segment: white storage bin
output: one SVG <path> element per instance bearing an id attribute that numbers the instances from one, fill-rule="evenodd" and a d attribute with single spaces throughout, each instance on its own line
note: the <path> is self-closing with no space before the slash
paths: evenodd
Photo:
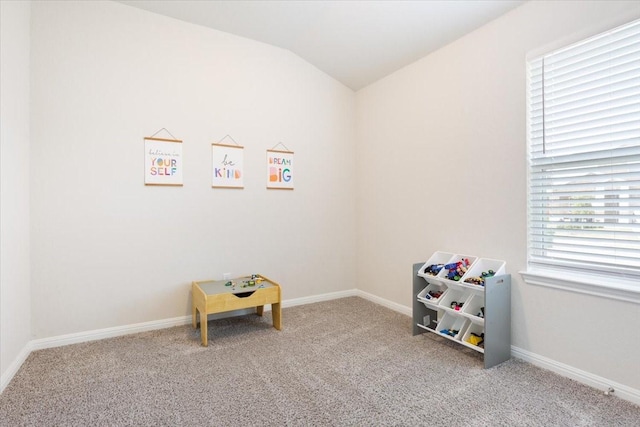
<path id="1" fill-rule="evenodd" d="M 437 330 L 440 334 L 445 336 L 451 339 L 459 341 L 466 331 L 466 329 L 470 323 L 469 319 L 461 316 L 454 315 L 449 313 L 445 313 L 441 321 L 438 323 Z M 458 331 L 453 335 L 448 333 L 445 331 Z"/>
<path id="2" fill-rule="evenodd" d="M 477 284 L 469 282 L 468 281 L 474 278 L 478 278 L 482 279 L 482 273 L 485 272 L 493 271 L 495 275 L 501 275 L 505 273 L 506 265 L 506 261 L 484 258 L 479 258 L 467 272 L 462 281 L 465 286 L 479 287 L 483 287 L 483 284 Z"/>
<path id="3" fill-rule="evenodd" d="M 472 334 L 475 334 L 479 336 L 482 336 L 484 332 L 484 328 L 482 326 L 471 323 L 468 327 L 463 335 L 461 340 L 465 345 L 474 349 L 478 351 L 484 352 L 484 343 L 483 341 L 479 343 L 473 343 L 469 340 L 472 339 Z"/>
<path id="4" fill-rule="evenodd" d="M 441 297 L 439 302 L 439 306 L 446 310 L 452 311 L 456 313 L 462 313 L 467 302 L 471 296 L 471 292 L 467 290 L 448 289 L 445 295 Z M 450 305 L 454 302 L 463 305 L 457 310 Z"/>
<path id="5" fill-rule="evenodd" d="M 472 322 L 479 324 L 484 324 L 484 314 L 483 312 L 485 303 L 483 294 L 472 294 L 470 298 L 466 302 L 463 307 L 463 312 L 471 318 Z M 478 314 L 483 313 L 480 315 Z"/>
<path id="6" fill-rule="evenodd" d="M 439 301 L 443 298 L 447 291 L 446 286 L 439 284 L 429 284 L 418 294 L 417 298 L 427 306 L 431 308 L 438 305 Z M 440 297 L 430 296 L 430 293 L 442 292 L 441 293 Z"/>
<path id="7" fill-rule="evenodd" d="M 442 280 L 445 283 L 457 283 L 464 279 L 464 278 L 468 272 L 473 266 L 478 258 L 474 256 L 464 255 L 458 255 L 453 256 L 446 264 L 450 264 L 457 263 L 464 260 L 469 262 L 465 268 L 467 269 L 467 273 L 463 273 L 458 280 L 454 280 L 448 279 L 449 270 L 443 268 L 438 275 L 437 278 Z"/>
<path id="8" fill-rule="evenodd" d="M 425 269 L 432 265 L 443 264 L 447 263 L 455 254 L 450 253 L 437 251 L 427 261 L 418 271 L 418 276 L 422 277 L 426 279 L 433 279 L 437 276 L 429 273 L 425 273 Z"/>

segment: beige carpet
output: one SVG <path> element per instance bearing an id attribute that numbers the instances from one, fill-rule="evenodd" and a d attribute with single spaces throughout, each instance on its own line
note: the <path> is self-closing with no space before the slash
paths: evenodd
<path id="1" fill-rule="evenodd" d="M 199 331 L 185 326 L 33 352 L 0 397 L 0 426 L 344 426 L 640 426 L 640 407 L 515 359 L 488 370 L 482 368 L 481 355 L 429 334 L 412 337 L 410 318 L 356 297 L 349 298 L 283 309 L 283 331 L 273 330 L 269 311 L 264 318 L 251 315 L 209 322 L 209 348 L 200 347 Z"/>

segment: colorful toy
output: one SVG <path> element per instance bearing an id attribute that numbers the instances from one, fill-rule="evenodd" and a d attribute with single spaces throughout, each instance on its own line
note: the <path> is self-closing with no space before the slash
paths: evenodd
<path id="1" fill-rule="evenodd" d="M 452 301 L 450 305 L 451 307 L 451 309 L 458 311 L 462 308 L 464 303 L 460 302 Z"/>
<path id="2" fill-rule="evenodd" d="M 495 272 L 493 270 L 489 270 L 486 272 L 482 272 L 482 274 L 481 274 L 483 278 L 487 277 L 491 277 L 495 275 Z"/>
<path id="3" fill-rule="evenodd" d="M 445 329 L 443 329 L 439 332 L 441 333 L 448 336 L 455 337 L 459 332 L 459 330 Z"/>
<path id="4" fill-rule="evenodd" d="M 252 274 L 247 280 L 243 280 L 242 283 L 241 287 L 244 288 L 249 287 L 253 287 L 261 283 L 264 279 L 258 275 L 256 274 Z M 235 282 L 234 285 L 235 287 Z"/>
<path id="5" fill-rule="evenodd" d="M 480 286 L 484 286 L 484 279 L 481 277 L 470 277 L 466 279 L 465 278 L 465 283 L 469 283 Z"/>
<path id="6" fill-rule="evenodd" d="M 468 342 L 473 345 L 480 346 L 483 344 L 484 338 L 484 333 L 480 334 L 480 335 L 473 333 L 472 332 L 467 340 L 467 342 Z"/>
<path id="7" fill-rule="evenodd" d="M 443 264 L 434 264 L 427 266 L 424 270 L 424 274 L 428 274 L 434 276 L 435 276 L 441 271 L 444 266 Z"/>
<path id="8" fill-rule="evenodd" d="M 470 277 L 466 279 L 465 280 L 466 283 L 469 283 L 481 286 L 485 286 L 485 278 L 489 277 L 493 277 L 496 273 L 492 270 L 487 270 L 489 271 L 482 272 L 480 277 Z"/>
<path id="9" fill-rule="evenodd" d="M 459 281 L 464 274 L 466 273 L 468 268 L 471 264 L 469 260 L 465 258 L 457 262 L 444 265 L 444 269 L 448 270 L 447 275 L 447 279 L 455 281 Z"/>
<path id="10" fill-rule="evenodd" d="M 443 295 L 444 291 L 435 290 L 431 290 L 424 294 L 424 296 L 422 298 L 429 300 L 433 298 L 434 299 L 438 299 Z"/>

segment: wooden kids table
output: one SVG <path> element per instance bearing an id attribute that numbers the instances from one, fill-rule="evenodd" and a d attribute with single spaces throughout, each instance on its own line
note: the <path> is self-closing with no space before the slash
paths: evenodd
<path id="1" fill-rule="evenodd" d="M 200 312 L 200 324 L 202 345 L 207 347 L 207 315 L 217 313 L 255 307 L 258 315 L 262 316 L 265 304 L 271 304 L 272 310 L 273 325 L 277 330 L 281 330 L 281 290 L 279 284 L 261 275 L 248 276 L 229 280 L 207 281 L 192 281 L 192 326 L 197 329 L 197 320 L 196 311 Z"/>

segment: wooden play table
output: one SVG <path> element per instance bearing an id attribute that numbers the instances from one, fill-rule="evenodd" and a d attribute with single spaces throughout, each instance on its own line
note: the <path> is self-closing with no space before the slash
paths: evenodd
<path id="1" fill-rule="evenodd" d="M 271 304 L 272 310 L 273 325 L 277 330 L 281 330 L 281 290 L 279 284 L 261 275 L 255 275 L 227 280 L 207 281 L 192 281 L 192 326 L 197 329 L 197 320 L 196 311 L 200 312 L 200 324 L 202 345 L 207 347 L 207 315 L 255 307 L 258 315 L 262 316 L 265 304 Z"/>

